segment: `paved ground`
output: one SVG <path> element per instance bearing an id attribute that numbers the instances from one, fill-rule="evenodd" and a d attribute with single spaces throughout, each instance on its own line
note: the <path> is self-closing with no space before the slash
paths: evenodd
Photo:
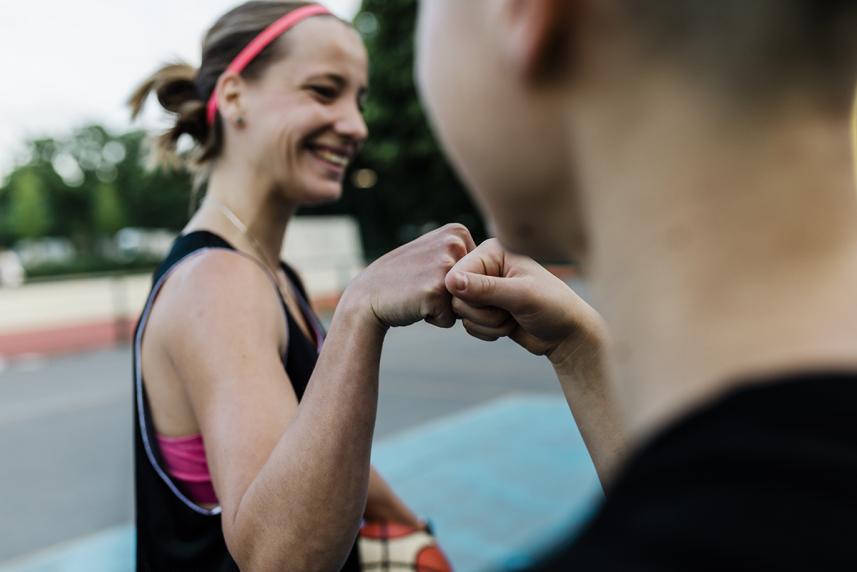
<path id="1" fill-rule="evenodd" d="M 0 531 L 0 562 L 131 520 L 131 400 L 130 359 L 128 349 L 120 349 L 56 358 L 46 361 L 32 360 L 6 366 L 0 375 Z M 489 344 L 470 339 L 459 327 L 452 331 L 439 331 L 426 325 L 392 331 L 385 349 L 382 365 L 382 388 L 376 437 L 382 438 L 504 395 L 524 392 L 559 396 L 560 392 L 548 364 L 506 341 Z"/>
<path id="2" fill-rule="evenodd" d="M 568 408 L 563 397 L 528 393 L 501 398 L 376 441 L 373 451 L 373 462 L 419 515 L 431 517 L 438 539 L 456 572 L 514 572 L 526 568 L 555 546 L 577 532 L 588 519 L 602 497 L 595 471 L 578 431 L 570 421 Z M 133 572 L 134 530 L 129 522 L 0 565 L 0 572 Z"/>

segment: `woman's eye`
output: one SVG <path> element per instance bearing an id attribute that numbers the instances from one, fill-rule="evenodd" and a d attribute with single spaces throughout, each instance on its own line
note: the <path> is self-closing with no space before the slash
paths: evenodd
<path id="1" fill-rule="evenodd" d="M 336 97 L 336 92 L 334 88 L 323 86 L 312 86 L 311 89 L 313 92 L 325 99 L 332 99 Z"/>

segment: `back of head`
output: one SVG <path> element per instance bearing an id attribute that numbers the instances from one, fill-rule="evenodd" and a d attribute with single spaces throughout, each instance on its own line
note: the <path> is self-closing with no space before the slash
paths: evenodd
<path id="1" fill-rule="evenodd" d="M 693 0 L 653 0 L 649 1 L 619 0 L 627 29 L 643 55 L 676 64 L 678 69 L 717 94 L 737 98 L 740 104 L 769 101 L 781 96 L 806 96 L 826 107 L 841 110 L 847 107 L 853 92 L 857 67 L 857 4 L 851 0 Z"/>
<path id="2" fill-rule="evenodd" d="M 556 120 L 567 113 L 571 90 L 582 97 L 595 91 L 581 88 L 593 75 L 609 78 L 605 89 L 592 99 L 605 108 L 611 107 L 608 95 L 628 100 L 644 118 L 649 111 L 637 79 L 656 86 L 664 78 L 705 98 L 698 111 L 724 110 L 742 116 L 731 124 L 742 125 L 744 117 L 771 117 L 793 101 L 839 120 L 849 112 L 857 68 L 857 4 L 852 0 L 467 0 L 436 0 L 422 2 L 418 42 L 418 74 L 421 91 L 440 139 L 465 180 L 485 205 L 507 247 L 533 254 L 548 251 L 545 242 L 576 243 L 575 253 L 585 249 L 580 206 L 573 183 L 580 180 L 575 161 L 581 161 L 581 144 L 569 145 L 565 122 Z M 622 116 L 611 109 L 613 119 Z"/>

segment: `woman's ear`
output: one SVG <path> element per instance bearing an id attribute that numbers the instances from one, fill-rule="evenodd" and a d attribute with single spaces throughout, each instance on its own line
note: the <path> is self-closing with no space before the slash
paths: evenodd
<path id="1" fill-rule="evenodd" d="M 245 83 L 239 74 L 229 72 L 224 74 L 218 79 L 217 86 L 218 110 L 225 123 L 235 124 L 240 119 L 243 121 L 244 114 L 242 98 Z"/>
<path id="2" fill-rule="evenodd" d="M 579 8 L 580 0 L 506 0 L 505 14 L 507 39 L 506 40 L 507 54 L 521 75 L 529 81 L 538 81 L 558 72 L 561 64 L 569 62 L 573 55 L 569 52 L 574 43 L 572 37 L 575 32 L 573 15 Z"/>

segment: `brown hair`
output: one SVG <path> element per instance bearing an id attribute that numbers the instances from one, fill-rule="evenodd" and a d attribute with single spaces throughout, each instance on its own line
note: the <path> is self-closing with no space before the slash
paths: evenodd
<path id="1" fill-rule="evenodd" d="M 196 174 L 199 184 L 206 176 L 206 166 L 221 153 L 223 144 L 223 127 L 218 113 L 212 126 L 206 122 L 206 104 L 220 76 L 241 50 L 266 28 L 287 13 L 314 3 L 301 1 L 279 0 L 254 0 L 240 5 L 220 17 L 204 36 L 200 69 L 181 62 L 165 65 L 150 76 L 134 91 L 128 102 L 133 120 L 139 115 L 150 93 L 154 93 L 162 107 L 175 116 L 175 123 L 156 139 L 154 147 L 156 164 L 187 168 Z M 242 72 L 242 77 L 249 79 L 258 78 L 266 68 L 282 54 L 282 42 L 271 42 Z M 191 152 L 180 155 L 177 145 L 183 135 L 189 135 L 195 143 Z"/>
<path id="2" fill-rule="evenodd" d="M 658 0 L 645 2 L 626 0 L 622 4 L 631 28 L 636 31 L 644 52 L 676 61 L 693 74 L 695 82 L 710 85 L 720 92 L 743 96 L 779 94 L 800 90 L 816 95 L 839 111 L 850 105 L 857 67 L 857 2 L 850 0 Z"/>

